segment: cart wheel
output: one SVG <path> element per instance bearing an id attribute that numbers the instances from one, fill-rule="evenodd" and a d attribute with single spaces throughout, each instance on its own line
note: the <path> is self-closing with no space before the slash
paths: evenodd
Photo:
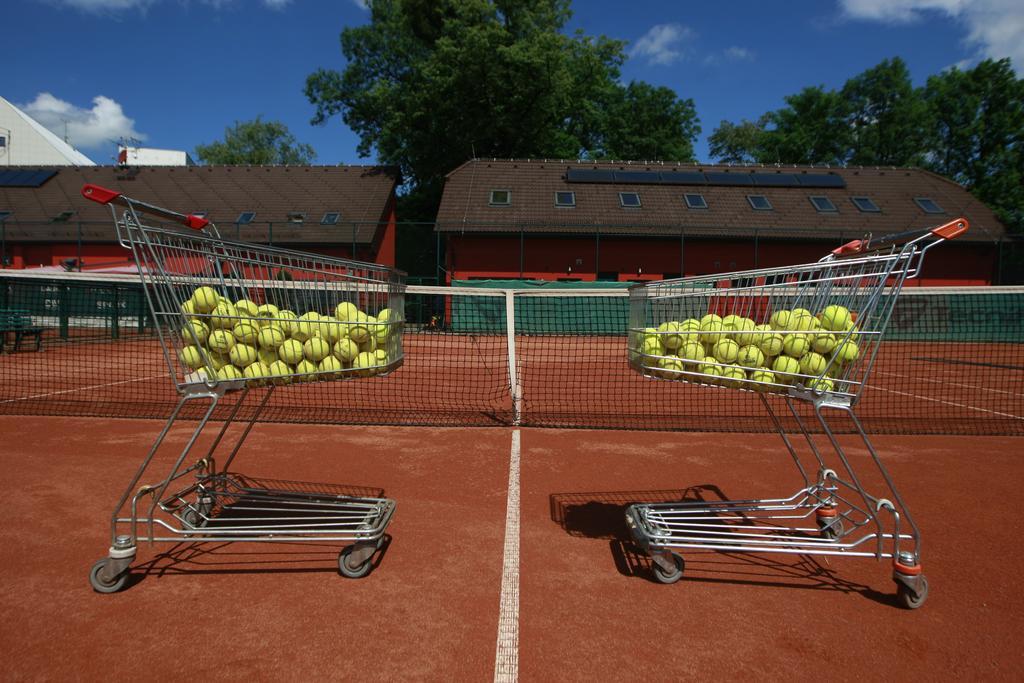
<path id="1" fill-rule="evenodd" d="M 898 584 L 897 600 L 900 606 L 909 609 L 916 609 L 922 606 L 927 598 L 928 592 L 928 583 L 926 577 L 922 575 L 919 582 L 920 590 L 916 593 L 903 583 Z"/>
<path id="2" fill-rule="evenodd" d="M 820 535 L 825 538 L 832 540 L 842 536 L 844 532 L 844 526 L 841 518 L 836 517 L 830 524 L 826 519 L 819 520 Z"/>
<path id="3" fill-rule="evenodd" d="M 110 558 L 103 558 L 95 563 L 90 571 L 89 580 L 92 587 L 96 592 L 107 594 L 120 591 L 124 586 L 128 577 L 128 572 L 124 571 L 112 581 L 108 583 L 103 580 L 100 575 L 101 571 L 106 565 Z"/>
<path id="4" fill-rule="evenodd" d="M 675 553 L 669 553 L 674 563 L 675 567 L 674 571 L 667 572 L 656 562 L 652 561 L 651 565 L 656 579 L 663 584 L 672 584 L 678 581 L 682 577 L 685 564 L 681 556 Z"/>
<path id="5" fill-rule="evenodd" d="M 343 576 L 354 579 L 366 576 L 372 570 L 372 555 L 361 564 L 357 566 L 352 566 L 349 561 L 352 552 L 355 546 L 348 546 L 340 552 L 338 560 L 339 570 Z"/>

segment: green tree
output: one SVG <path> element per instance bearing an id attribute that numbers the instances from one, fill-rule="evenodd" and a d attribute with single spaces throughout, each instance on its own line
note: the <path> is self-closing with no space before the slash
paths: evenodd
<path id="1" fill-rule="evenodd" d="M 315 151 L 310 145 L 297 142 L 286 126 L 278 121 L 263 121 L 258 116 L 254 121 L 238 122 L 225 130 L 224 140 L 196 146 L 195 154 L 203 163 L 210 164 L 297 165 L 309 164 L 315 159 Z"/>
<path id="2" fill-rule="evenodd" d="M 439 201 L 444 175 L 471 157 L 625 157 L 692 158 L 692 143 L 698 129 L 692 101 L 677 99 L 671 91 L 642 84 L 618 84 L 625 44 L 602 36 L 565 35 L 562 31 L 570 15 L 568 0 L 371 0 L 369 24 L 342 30 L 341 47 L 347 63 L 343 71 L 320 69 L 308 77 L 305 92 L 316 108 L 314 123 L 323 123 L 337 115 L 360 136 L 359 153 L 400 167 L 411 191 L 425 198 L 418 204 L 428 212 Z"/>
<path id="3" fill-rule="evenodd" d="M 767 118 L 763 116 L 756 123 L 744 119 L 738 125 L 724 119 L 709 137 L 709 152 L 711 156 L 724 163 L 758 163 L 764 154 L 762 147 L 766 133 Z"/>
<path id="4" fill-rule="evenodd" d="M 917 165 L 922 162 L 930 128 L 928 110 L 920 91 L 913 88 L 907 66 L 901 58 L 897 57 L 885 61 L 846 82 L 841 93 L 849 108 L 850 146 L 849 163 L 860 165 L 882 165 L 905 166 Z"/>
<path id="5" fill-rule="evenodd" d="M 850 143 L 850 128 L 848 122 L 848 106 L 846 100 L 838 93 L 819 86 L 804 88 L 800 93 L 784 98 L 788 106 L 771 113 L 766 117 L 771 127 L 761 145 L 763 149 L 760 161 L 801 164 L 842 164 L 847 157 Z"/>
<path id="6" fill-rule="evenodd" d="M 925 91 L 925 99 L 937 124 L 928 158 L 928 167 L 961 183 L 995 210 L 1005 224 L 1015 232 L 1024 233 L 1024 79 L 1016 78 L 1009 59 L 983 61 L 969 71 L 951 70 L 929 78 Z"/>

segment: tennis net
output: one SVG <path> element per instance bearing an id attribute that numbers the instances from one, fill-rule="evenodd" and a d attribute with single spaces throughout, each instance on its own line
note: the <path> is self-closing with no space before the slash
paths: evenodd
<path id="1" fill-rule="evenodd" d="M 522 425 L 536 427 L 719 431 L 774 431 L 757 394 L 737 390 L 648 380 L 634 373 L 627 364 L 628 297 L 625 288 L 561 290 L 542 287 L 516 288 L 501 286 L 409 287 L 406 297 L 405 365 L 390 376 L 354 382 L 332 382 L 279 387 L 260 418 L 278 422 L 450 426 Z M 40 351 L 29 338 L 15 352 L 13 332 L 6 332 L 5 354 L 0 357 L 0 414 L 166 418 L 177 401 L 140 282 L 135 276 L 9 271 L 0 273 L 0 311 L 18 311 L 43 331 Z M 906 288 L 898 299 L 890 325 L 856 415 L 873 433 L 996 434 L 1024 435 L 1024 288 Z M 220 403 L 219 417 L 231 410 L 239 393 Z M 260 398 L 251 394 L 239 411 L 242 417 Z"/>

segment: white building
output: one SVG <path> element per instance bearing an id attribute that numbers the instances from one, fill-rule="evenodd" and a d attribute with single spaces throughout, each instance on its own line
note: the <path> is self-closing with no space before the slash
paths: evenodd
<path id="1" fill-rule="evenodd" d="M 95 166 L 94 162 L 5 99 L 0 96 L 0 167 L 7 166 L 43 165 L 48 166 Z"/>
<path id="2" fill-rule="evenodd" d="M 185 151 L 138 147 L 119 145 L 118 150 L 118 164 L 124 166 L 190 166 L 195 164 Z"/>

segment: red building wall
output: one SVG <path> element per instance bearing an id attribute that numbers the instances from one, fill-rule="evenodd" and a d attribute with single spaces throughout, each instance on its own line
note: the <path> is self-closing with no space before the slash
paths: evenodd
<path id="1" fill-rule="evenodd" d="M 838 242 L 759 241 L 756 250 L 753 240 L 685 239 L 603 237 L 598 240 L 591 236 L 584 238 L 524 236 L 521 243 L 519 235 L 448 235 L 445 259 L 450 279 L 494 278 L 499 279 L 517 278 L 550 280 L 573 279 L 592 281 L 597 279 L 648 280 L 790 265 L 817 261 L 837 246 Z M 991 285 L 995 272 L 997 252 L 993 244 L 952 242 L 929 251 L 921 279 L 912 282 L 919 286 L 958 285 Z"/>

